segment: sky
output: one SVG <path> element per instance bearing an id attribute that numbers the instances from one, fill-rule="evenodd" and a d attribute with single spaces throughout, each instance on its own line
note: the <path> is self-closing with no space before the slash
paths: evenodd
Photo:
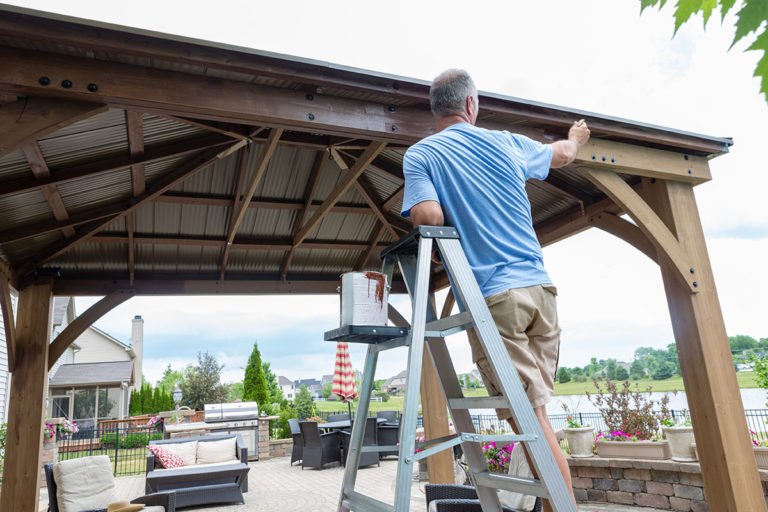
<path id="1" fill-rule="evenodd" d="M 323 2 L 266 2 L 222 0 L 213 3 L 133 0 L 130 8 L 109 2 L 14 1 L 14 5 L 303 57 L 426 80 L 451 67 L 467 68 L 481 90 L 715 136 L 734 137 L 732 151 L 710 162 L 714 179 L 695 190 L 728 333 L 768 337 L 767 307 L 768 216 L 764 196 L 768 180 L 764 151 L 768 138 L 768 107 L 753 72 L 760 53 L 742 51 L 751 44 L 752 36 L 728 51 L 733 35 L 733 14 L 722 22 L 714 15 L 704 31 L 700 16 L 682 27 L 673 40 L 673 4 L 640 14 L 639 0 L 564 0 L 455 2 L 451 1 Z M 145 319 L 144 374 L 155 382 L 169 363 L 175 370 L 195 361 L 198 351 L 210 351 L 224 364 L 224 381 L 240 381 L 254 341 L 276 374 L 298 379 L 332 373 L 336 345 L 322 341 L 323 332 L 338 325 L 338 296 L 218 297 L 137 297 L 114 309 L 95 325 L 124 341 L 130 338 L 130 321 L 137 313 Z M 596 229 L 544 249 L 545 264 L 559 291 L 559 315 L 563 333 L 559 364 L 567 366 L 586 365 L 591 357 L 630 360 L 638 346 L 664 347 L 674 341 L 658 266 L 626 243 Z M 405 368 L 406 350 L 398 349 L 380 355 L 377 378 L 387 378 Z M 473 366 L 465 340 L 457 335 L 448 341 L 457 371 L 469 371 Z M 356 369 L 364 365 L 364 348 L 352 345 L 350 352 Z M 80 313 L 98 298 L 77 298 L 76 307 Z M 395 298 L 392 302 L 408 317 L 408 299 Z"/>

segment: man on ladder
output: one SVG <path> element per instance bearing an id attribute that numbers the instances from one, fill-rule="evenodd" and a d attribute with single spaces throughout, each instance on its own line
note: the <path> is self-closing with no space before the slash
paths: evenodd
<path id="1" fill-rule="evenodd" d="M 405 191 L 402 209 L 403 217 L 411 216 L 415 225 L 454 226 L 461 236 L 461 245 L 499 331 L 526 390 L 529 399 L 567 485 L 573 496 L 569 467 L 547 416 L 546 407 L 552 396 L 559 352 L 560 335 L 556 307 L 556 290 L 544 268 L 541 248 L 533 228 L 529 201 L 525 189 L 526 179 L 533 178 L 544 180 L 550 169 L 567 165 L 575 159 L 579 149 L 589 138 L 590 132 L 584 120 L 573 123 L 567 139 L 548 144 L 542 144 L 521 135 L 475 127 L 479 107 L 477 90 L 469 74 L 462 70 L 447 70 L 436 77 L 430 89 L 431 109 L 436 119 L 439 132 L 422 140 L 407 151 L 404 161 Z M 471 329 L 469 335 L 473 357 L 490 395 L 499 395 L 499 387 L 482 347 Z M 497 410 L 497 414 L 519 432 L 509 410 Z M 544 501 L 544 512 L 551 511 L 551 505 Z"/>

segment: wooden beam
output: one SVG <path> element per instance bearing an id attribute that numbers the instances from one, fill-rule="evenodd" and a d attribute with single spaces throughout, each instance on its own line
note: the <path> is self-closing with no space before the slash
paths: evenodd
<path id="1" fill-rule="evenodd" d="M 232 207 L 230 213 L 230 217 L 228 226 L 233 226 L 237 213 L 241 210 L 243 202 L 241 197 L 250 153 L 250 146 L 247 146 L 240 150 L 240 158 L 237 176 L 236 175 L 234 186 Z M 224 279 L 226 268 L 228 261 L 231 244 L 225 244 L 222 254 L 222 258 L 220 266 L 220 279 Z M 245 203 L 249 205 L 251 203 Z"/>
<path id="2" fill-rule="evenodd" d="M 624 143 L 595 139 L 591 139 L 581 147 L 575 162 L 577 165 L 586 163 L 600 169 L 606 169 L 617 172 L 654 178 L 668 179 L 698 184 L 712 179 L 707 157 L 686 154 L 670 151 L 629 145 Z"/>
<path id="3" fill-rule="evenodd" d="M 0 158 L 21 147 L 59 129 L 107 110 L 107 105 L 97 103 L 74 101 L 64 99 L 44 98 L 32 96 L 20 99 L 12 103 L 0 106 Z"/>
<path id="4" fill-rule="evenodd" d="M 242 126 L 225 123 L 220 123 L 212 121 L 204 121 L 168 115 L 162 116 L 171 120 L 200 128 L 223 134 L 236 139 L 246 141 L 251 140 L 248 135 L 240 132 L 244 131 Z"/>
<path id="5" fill-rule="evenodd" d="M 234 203 L 233 198 L 229 196 L 204 194 L 193 194 L 172 192 L 161 195 L 153 201 L 178 204 L 193 204 L 207 206 L 213 206 L 232 207 Z M 271 199 L 257 198 L 250 201 L 248 208 L 287 210 L 301 211 L 304 207 L 305 202 L 291 199 Z M 344 203 L 337 203 L 330 211 L 334 213 L 347 213 L 367 215 L 372 214 L 367 206 L 358 204 Z M 313 200 L 308 207 L 309 212 L 322 205 L 322 201 Z"/>
<path id="6" fill-rule="evenodd" d="M 339 200 L 344 193 L 348 190 L 364 171 L 367 166 L 386 146 L 386 142 L 373 141 L 361 156 L 355 163 L 351 170 L 342 178 L 320 207 L 313 215 L 294 238 L 293 245 L 298 246 L 313 231 L 328 212 Z"/>
<path id="7" fill-rule="evenodd" d="M 690 396 L 688 402 L 697 445 L 708 447 L 698 452 L 709 508 L 714 511 L 766 512 L 766 505 L 755 461 L 728 340 L 692 186 L 688 183 L 659 181 L 652 183 L 648 181 L 643 185 L 642 195 L 659 215 L 668 229 L 674 233 L 685 252 L 691 256 L 696 279 L 700 284 L 698 294 L 691 294 L 688 287 L 678 279 L 678 270 L 660 249 L 659 258 L 685 388 Z"/>
<path id="8" fill-rule="evenodd" d="M 134 290 L 117 290 L 110 293 L 94 304 L 81 314 L 74 319 L 50 344 L 48 348 L 48 370 L 50 370 L 66 350 L 86 329 L 92 325 L 104 315 L 113 309 L 118 305 L 126 301 L 135 295 Z"/>
<path id="9" fill-rule="evenodd" d="M 57 243 L 51 244 L 22 266 L 18 273 L 25 275 L 32 272 L 39 266 L 53 259 L 62 254 L 78 243 L 89 239 L 95 234 L 113 222 L 132 212 L 141 205 L 149 201 L 218 160 L 225 158 L 242 147 L 246 142 L 238 142 L 224 149 L 211 149 L 189 160 L 178 168 L 168 172 L 156 181 L 141 195 L 114 205 L 106 206 L 104 210 L 122 209 L 113 217 L 108 218 L 105 222 L 98 221 L 97 225 L 79 229 L 77 233 L 73 238 Z"/>
<path id="10" fill-rule="evenodd" d="M 618 216 L 607 212 L 604 212 L 590 217 L 589 222 L 596 227 L 614 235 L 630 244 L 647 256 L 653 261 L 658 264 L 656 249 L 650 241 L 645 235 L 637 226 Z"/>
<path id="11" fill-rule="evenodd" d="M 384 211 L 389 211 L 398 201 L 402 200 L 404 193 L 404 185 L 402 185 L 382 204 L 381 209 Z"/>
<path id="12" fill-rule="evenodd" d="M 314 195 L 319 184 L 322 170 L 326 160 L 326 153 L 318 150 L 305 187 L 303 206 L 300 211 L 296 216 L 292 232 L 292 237 L 295 237 L 303 225 L 310 208 Z M 280 267 L 280 275 L 285 280 L 290 265 L 296 250 L 296 246 L 292 246 L 286 253 Z"/>
<path id="13" fill-rule="evenodd" d="M 38 511 L 41 468 L 42 438 L 41 431 L 45 414 L 45 403 L 48 381 L 48 348 L 51 325 L 52 284 L 48 280 L 21 288 L 19 295 L 16 336 L 16 364 L 10 388 L 8 421 L 0 510 Z"/>
<path id="14" fill-rule="evenodd" d="M 355 266 L 355 270 L 359 271 L 364 269 L 373 251 L 377 246 L 385 230 L 385 226 L 383 223 L 379 223 L 378 227 L 371 238 L 369 244 L 367 248 L 358 260 Z"/>
<path id="15" fill-rule="evenodd" d="M 133 240 L 135 244 L 146 245 L 167 245 L 190 246 L 223 247 L 227 246 L 227 240 L 223 238 L 178 236 L 162 236 L 147 234 L 134 234 Z M 292 246 L 291 239 L 243 239 L 230 245 L 233 250 L 266 250 L 270 251 L 281 250 L 289 250 Z M 313 240 L 302 243 L 301 248 L 328 250 L 366 250 L 370 244 L 365 241 L 323 240 Z M 90 241 L 96 243 L 127 243 L 129 239 L 126 234 L 118 233 L 92 235 Z M 387 243 L 375 244 L 374 250 L 381 250 L 387 247 Z"/>
<path id="16" fill-rule="evenodd" d="M 125 110 L 125 117 L 126 127 L 129 146 L 129 153 L 131 158 L 137 158 L 143 156 L 144 152 L 144 144 L 143 113 L 131 110 Z M 135 275 L 135 249 L 133 241 L 134 221 L 132 212 L 125 216 L 125 222 L 128 234 L 128 259 L 129 279 L 132 283 Z M 139 163 L 131 165 L 131 174 L 132 194 L 134 197 L 143 193 L 146 188 L 144 164 Z"/>
<path id="17" fill-rule="evenodd" d="M 7 353 L 8 371 L 13 373 L 15 364 L 16 346 L 16 334 L 14 313 L 12 305 L 10 279 L 4 273 L 0 272 L 0 308 L 4 325 L 5 338 L 6 342 Z"/>
<path id="18" fill-rule="evenodd" d="M 597 186 L 627 213 L 657 249 L 661 250 L 674 264 L 682 281 L 689 287 L 692 293 L 697 293 L 700 289 L 697 281 L 690 270 L 693 266 L 690 255 L 683 250 L 678 241 L 659 217 L 633 188 L 623 180 L 620 176 L 609 170 L 600 169 L 582 168 L 581 173 Z"/>
<path id="19" fill-rule="evenodd" d="M 48 178 L 51 174 L 37 141 L 33 141 L 21 147 L 36 179 L 43 179 Z M 69 216 L 60 193 L 55 185 L 46 185 L 41 189 L 50 207 L 56 221 L 66 221 Z M 68 238 L 74 235 L 75 231 L 70 225 L 62 229 L 63 234 Z"/>
<path id="20" fill-rule="evenodd" d="M 4 274 L 9 283 L 12 288 L 19 290 L 19 282 L 18 275 L 16 272 L 7 262 L 1 255 L 0 257 L 0 274 Z"/>
<path id="21" fill-rule="evenodd" d="M 13 194 L 41 188 L 47 185 L 55 185 L 130 167 L 136 164 L 145 164 L 186 155 L 198 151 L 231 143 L 231 139 L 218 135 L 206 135 L 147 147 L 142 157 L 133 158 L 126 155 L 112 156 L 99 160 L 81 164 L 77 164 L 53 171 L 49 177 L 40 178 L 34 177 L 9 180 L 0 182 L 0 198 Z"/>
<path id="22" fill-rule="evenodd" d="M 618 214 L 622 212 L 621 208 L 613 202 L 610 198 L 606 198 L 586 207 L 582 210 L 580 206 L 577 206 L 560 214 L 541 222 L 536 223 L 534 226 L 540 245 L 545 247 L 583 231 L 594 226 L 588 221 L 594 216 L 603 212 L 607 211 L 611 213 Z"/>
<path id="23" fill-rule="evenodd" d="M 356 189 L 368 205 L 371 210 L 379 219 L 379 220 L 392 235 L 395 238 L 399 238 L 399 235 L 390 223 L 385 215 L 385 209 L 384 211 L 374 198 L 374 191 L 370 188 L 361 183 L 362 173 L 354 183 Z M 343 172 L 349 171 L 350 168 L 342 155 L 337 150 L 332 148 L 330 152 L 333 156 L 334 161 Z M 353 163 L 354 159 L 350 158 Z"/>

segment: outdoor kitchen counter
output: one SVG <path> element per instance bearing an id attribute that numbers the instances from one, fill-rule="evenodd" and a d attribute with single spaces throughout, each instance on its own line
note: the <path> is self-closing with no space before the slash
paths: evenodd
<path id="1" fill-rule="evenodd" d="M 186 433 L 192 432 L 203 433 L 200 431 L 208 431 L 212 428 L 213 424 L 202 422 L 194 422 L 186 423 L 182 422 L 177 424 L 164 423 L 164 431 L 169 434 Z"/>

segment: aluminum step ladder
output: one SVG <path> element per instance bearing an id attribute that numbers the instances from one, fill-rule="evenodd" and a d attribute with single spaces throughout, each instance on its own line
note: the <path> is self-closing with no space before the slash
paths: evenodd
<path id="1" fill-rule="evenodd" d="M 501 512 L 496 489 L 504 489 L 548 499 L 556 512 L 576 512 L 576 508 L 531 406 L 524 389 L 488 309 L 461 246 L 457 229 L 450 227 L 421 226 L 382 252 L 383 272 L 391 284 L 395 263 L 399 266 L 413 305 L 411 328 L 384 326 L 347 326 L 324 333 L 326 340 L 368 344 L 363 380 L 356 413 L 357 418 L 367 418 L 379 352 L 408 345 L 407 385 L 401 424 L 399 446 L 362 446 L 365 421 L 354 421 L 339 502 L 338 511 L 385 512 L 407 512 L 410 506 L 413 466 L 419 460 L 461 443 L 470 468 L 471 478 L 484 512 Z M 445 342 L 445 336 L 465 330 L 474 327 L 502 390 L 503 395 L 494 397 L 464 397 Z M 417 445 L 415 438 L 417 423 L 421 373 L 425 339 L 444 392 L 457 434 L 426 441 Z M 399 451 L 394 506 L 355 491 L 360 453 L 369 452 Z M 480 446 L 491 441 L 525 443 L 537 479 L 503 475 L 489 472 Z M 433 242 L 437 244 L 443 262 L 453 279 L 454 289 L 467 311 L 438 320 L 428 298 Z M 469 410 L 480 408 L 509 408 L 520 430 L 516 435 L 481 435 L 476 433 Z M 416 447 L 426 447 L 422 452 L 414 453 Z"/>

